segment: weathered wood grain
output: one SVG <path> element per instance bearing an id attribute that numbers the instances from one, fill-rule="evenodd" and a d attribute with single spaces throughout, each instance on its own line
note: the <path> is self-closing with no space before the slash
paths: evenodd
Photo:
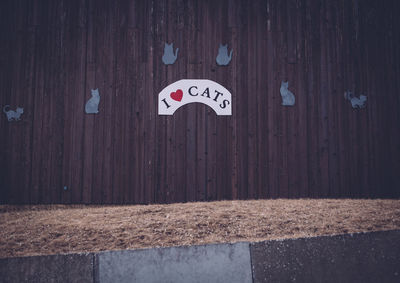
<path id="1" fill-rule="evenodd" d="M 0 2 L 0 106 L 25 107 L 21 121 L 8 122 L 3 112 L 0 121 L 0 203 L 165 203 L 225 199 L 323 197 L 400 197 L 400 146 L 400 23 L 396 13 L 400 7 L 399 1 L 291 0 L 216 0 L 165 0 L 159 1 L 125 0 L 41 1 L 5 0 Z M 172 116 L 157 116 L 157 95 L 167 85 L 184 78 L 215 80 L 232 92 L 234 114 L 228 117 L 216 116 L 213 110 L 202 104 L 190 104 L 180 109 Z M 366 109 L 354 109 L 342 94 L 347 90 L 368 96 Z M 166 66 L 161 61 L 165 42 L 172 43 L 180 50 L 175 64 Z M 228 44 L 229 50 L 233 48 L 233 58 L 228 66 L 218 66 L 215 61 L 219 44 Z M 292 107 L 281 106 L 280 86 L 282 81 L 289 81 L 289 90 L 296 95 L 296 104 Z M 83 106 L 97 87 L 101 97 L 98 114 L 85 114 Z"/>

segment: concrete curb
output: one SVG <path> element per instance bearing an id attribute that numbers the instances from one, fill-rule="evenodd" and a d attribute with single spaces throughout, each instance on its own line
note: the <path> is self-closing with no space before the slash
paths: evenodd
<path id="1" fill-rule="evenodd" d="M 0 282 L 61 282 L 93 282 L 94 271 L 93 264 L 93 254 L 59 254 L 61 255 L 38 256 L 0 259 Z"/>
<path id="2" fill-rule="evenodd" d="M 252 282 L 249 243 L 237 243 L 235 244 L 217 244 L 211 245 L 179 247 L 126 251 L 113 251 L 100 253 L 96 255 L 98 263 L 98 275 L 96 275 L 96 282 L 164 282 L 221 282 L 241 283 Z"/>
<path id="3" fill-rule="evenodd" d="M 269 241 L 254 243 L 216 244 L 209 245 L 135 250 L 113 251 L 85 254 L 73 254 L 0 259 L 0 282 L 162 282 L 322 282 L 400 282 L 400 230 L 363 233 L 307 238 Z"/>
<path id="4" fill-rule="evenodd" d="M 400 230 L 395 231 L 363 233 L 309 238 L 291 239 L 279 241 L 269 241 L 250 244 L 254 282 L 372 282 L 400 282 Z"/>

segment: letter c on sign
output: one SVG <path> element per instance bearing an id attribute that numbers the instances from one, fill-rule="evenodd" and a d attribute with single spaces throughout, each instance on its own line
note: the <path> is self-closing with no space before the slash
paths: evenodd
<path id="1" fill-rule="evenodd" d="M 193 87 L 194 88 L 197 90 L 197 87 L 195 86 L 191 86 L 188 91 L 191 96 L 197 96 L 198 94 L 199 93 L 194 94 L 193 95 L 191 91 Z"/>

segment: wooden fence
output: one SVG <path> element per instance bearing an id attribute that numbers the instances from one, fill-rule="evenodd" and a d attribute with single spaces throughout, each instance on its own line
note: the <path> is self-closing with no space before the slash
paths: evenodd
<path id="1" fill-rule="evenodd" d="M 1 0 L 0 8 L 0 106 L 24 107 L 21 120 L 9 122 L 3 112 L 0 118 L 0 203 L 161 203 L 227 199 L 322 197 L 400 197 L 400 24 L 398 18 L 400 0 L 279 0 L 274 1 L 218 0 L 162 0 L 158 1 L 112 0 Z M 190 104 L 181 108 L 172 116 L 157 116 L 157 95 L 165 86 L 184 78 L 213 80 L 227 88 L 232 94 L 232 116 L 216 116 L 212 109 L 202 104 Z M 176 63 L 167 66 L 161 61 L 165 42 L 172 43 L 180 49 Z M 85 104 L 91 96 L 91 89 L 98 88 L 101 98 L 98 114 L 84 114 Z M 367 96 L 366 108 L 354 110 L 343 94 L 347 90 Z M 216 57 L 220 43 L 233 49 L 233 59 L 228 66 L 217 66 Z M 287 81 L 296 98 L 295 107 L 282 106 L 280 87 L 282 81 Z"/>

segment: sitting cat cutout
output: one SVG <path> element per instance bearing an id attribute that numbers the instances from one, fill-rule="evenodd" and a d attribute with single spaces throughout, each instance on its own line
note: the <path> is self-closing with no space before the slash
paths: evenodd
<path id="1" fill-rule="evenodd" d="M 162 60 L 165 65 L 174 64 L 177 58 L 179 48 L 176 48 L 175 53 L 174 55 L 173 52 L 173 43 L 170 44 L 166 43 L 165 44 L 164 49 L 164 53 L 162 57 Z"/>
<path id="2" fill-rule="evenodd" d="M 345 99 L 349 100 L 351 102 L 352 108 L 359 109 L 364 108 L 367 100 L 367 97 L 364 95 L 360 95 L 359 98 L 355 97 L 355 95 L 350 91 L 346 91 L 344 94 Z"/>
<path id="3" fill-rule="evenodd" d="M 98 89 L 93 90 L 92 88 L 91 93 L 92 97 L 88 100 L 85 106 L 85 112 L 88 114 L 96 114 L 100 111 L 98 111 L 98 106 L 100 101 L 100 97 Z"/>
<path id="4" fill-rule="evenodd" d="M 230 52 L 229 57 L 228 54 L 228 46 L 227 44 L 225 45 L 220 44 L 218 51 L 218 54 L 216 58 L 216 61 L 218 65 L 224 66 L 229 64 L 232 58 L 233 48 Z"/>
<path id="5" fill-rule="evenodd" d="M 288 89 L 288 81 L 286 82 L 283 81 L 281 82 L 280 93 L 282 97 L 282 105 L 287 106 L 294 106 L 295 104 L 295 98 L 294 94 L 290 91 Z"/>
<path id="6" fill-rule="evenodd" d="M 7 105 L 3 107 L 3 112 L 6 114 L 8 121 L 12 121 L 12 120 L 16 121 L 20 120 L 20 116 L 24 113 L 23 108 L 19 107 L 17 107 L 15 111 L 13 110 L 6 110 L 11 108 L 9 107 L 11 106 Z"/>

